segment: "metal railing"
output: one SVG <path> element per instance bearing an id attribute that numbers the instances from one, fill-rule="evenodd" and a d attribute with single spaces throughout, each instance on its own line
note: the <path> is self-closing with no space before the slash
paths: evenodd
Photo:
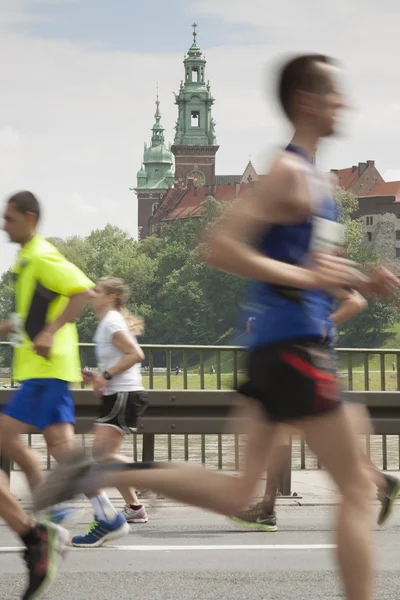
<path id="1" fill-rule="evenodd" d="M 135 460 L 154 457 L 158 460 L 188 460 L 220 469 L 236 471 L 240 468 L 241 450 L 245 439 L 239 434 L 227 434 L 227 411 L 236 394 L 228 391 L 236 387 L 244 375 L 245 363 L 245 348 L 233 346 L 180 346 L 142 345 L 145 355 L 143 373 L 144 385 L 150 391 L 150 406 L 145 416 L 139 433 L 126 440 L 123 447 L 123 453 Z M 377 466 L 386 470 L 400 470 L 400 394 L 390 393 L 400 391 L 400 349 L 338 349 L 339 372 L 344 388 L 353 393 L 362 392 L 370 408 L 376 428 L 376 435 L 365 437 L 365 451 Z M 308 469 L 321 467 L 302 439 L 294 437 L 292 441 L 290 463 L 291 469 Z M 52 459 L 47 455 L 41 435 L 27 436 L 27 442 L 40 451 L 43 468 L 51 468 Z M 88 351 L 93 352 L 93 344 L 80 344 L 82 364 L 90 366 Z M 86 423 L 93 422 L 97 411 L 95 399 L 91 404 L 86 401 Z M 81 428 L 82 418 L 78 401 L 77 406 L 79 434 L 83 433 Z M 91 444 L 91 438 L 85 433 L 82 438 L 82 444 Z M 177 398 L 186 397 L 187 401 L 184 407 Z M 223 398 L 229 398 L 228 404 L 221 404 Z M 85 398 L 93 397 L 86 390 Z M 282 489 L 288 490 L 288 486 L 282 484 Z"/>

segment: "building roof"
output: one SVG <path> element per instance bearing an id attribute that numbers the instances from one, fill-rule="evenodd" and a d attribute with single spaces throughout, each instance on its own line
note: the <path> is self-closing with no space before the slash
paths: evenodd
<path id="1" fill-rule="evenodd" d="M 161 217 L 163 221 L 171 221 L 179 219 L 185 219 L 191 217 L 200 217 L 202 212 L 202 203 L 208 196 L 212 196 L 217 200 L 221 202 L 231 202 L 240 194 L 247 191 L 250 187 L 250 184 L 229 184 L 216 186 L 215 193 L 210 193 L 207 187 L 198 188 L 196 189 L 192 187 L 187 189 L 176 195 L 175 201 L 170 202 L 172 208 L 168 211 L 168 203 L 172 198 L 172 190 L 167 194 L 159 208 L 156 215 Z"/>
<path id="2" fill-rule="evenodd" d="M 359 172 L 358 167 L 354 166 L 353 167 L 342 169 L 336 170 L 335 172 L 339 179 L 339 183 L 340 187 L 342 187 L 346 190 L 350 189 L 356 182 L 359 178 Z"/>
<path id="3" fill-rule="evenodd" d="M 391 181 L 389 182 L 378 183 L 368 194 L 368 196 L 395 196 L 400 201 L 400 181 Z"/>

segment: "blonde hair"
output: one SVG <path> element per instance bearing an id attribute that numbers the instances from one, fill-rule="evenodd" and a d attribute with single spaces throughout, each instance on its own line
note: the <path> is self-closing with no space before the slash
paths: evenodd
<path id="1" fill-rule="evenodd" d="M 126 308 L 126 303 L 129 295 L 129 291 L 128 287 L 123 280 L 115 277 L 107 276 L 99 279 L 98 282 L 103 286 L 104 290 L 107 295 L 115 295 L 114 309 L 121 313 L 130 331 L 135 335 L 142 335 L 144 331 L 144 319 L 133 314 Z"/>

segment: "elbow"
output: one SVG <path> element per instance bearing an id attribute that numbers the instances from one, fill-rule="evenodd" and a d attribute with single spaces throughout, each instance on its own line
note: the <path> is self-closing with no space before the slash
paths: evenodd
<path id="1" fill-rule="evenodd" d="M 352 300 L 352 304 L 357 312 L 361 312 L 367 309 L 368 305 L 368 302 L 365 297 L 358 293 L 353 296 Z"/>
<path id="2" fill-rule="evenodd" d="M 140 363 L 145 359 L 145 355 L 142 349 L 140 347 L 140 349 L 136 354 L 136 363 Z"/>
<path id="3" fill-rule="evenodd" d="M 143 361 L 145 357 L 143 350 L 139 347 L 140 348 L 135 348 L 132 352 L 128 353 L 131 359 L 131 363 L 130 367 L 134 366 L 136 364 L 143 362 Z"/>

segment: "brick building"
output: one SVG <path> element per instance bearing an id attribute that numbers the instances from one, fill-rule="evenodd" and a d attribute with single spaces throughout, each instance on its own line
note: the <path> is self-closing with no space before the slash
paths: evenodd
<path id="1" fill-rule="evenodd" d="M 138 223 L 140 239 L 157 232 L 163 223 L 177 219 L 201 216 L 201 203 L 209 194 L 219 200 L 233 200 L 239 192 L 243 193 L 243 186 L 259 178 L 250 160 L 242 175 L 216 175 L 216 155 L 219 148 L 216 141 L 215 122 L 212 116 L 212 107 L 215 101 L 211 91 L 210 83 L 206 79 L 206 60 L 197 42 L 197 25 L 193 24 L 193 43 L 184 58 L 184 78 L 181 82 L 179 92 L 175 97 L 175 102 L 178 108 L 178 116 L 175 127 L 175 137 L 172 146 L 165 143 L 164 130 L 161 124 L 160 102 L 157 95 L 155 120 L 150 146 L 145 145 L 142 167 L 137 174 L 137 184 L 134 190 L 138 199 Z"/>
<path id="2" fill-rule="evenodd" d="M 184 76 L 174 100 L 178 111 L 173 145 L 167 144 L 161 122 L 160 103 L 157 94 L 155 118 L 150 145 L 145 144 L 142 166 L 137 175 L 137 184 L 134 189 L 138 199 L 138 219 L 139 235 L 141 239 L 158 232 L 163 224 L 179 219 L 201 216 L 202 202 L 210 195 L 222 202 L 232 202 L 237 196 L 250 192 L 252 182 L 257 181 L 259 177 L 250 161 L 241 175 L 216 175 L 216 157 L 219 147 L 216 140 L 215 122 L 212 116 L 212 108 L 215 101 L 209 82 L 206 78 L 206 61 L 203 53 L 197 43 L 197 25 L 193 24 L 193 43 L 184 58 Z M 372 159 L 344 169 L 331 169 L 337 177 L 339 185 L 354 194 L 358 199 L 359 209 L 354 218 L 361 218 L 366 228 L 366 242 L 381 256 L 387 258 L 400 258 L 400 181 L 385 182 Z"/>
<path id="3" fill-rule="evenodd" d="M 375 161 L 370 160 L 347 169 L 337 170 L 331 170 L 339 178 L 339 183 L 343 188 L 352 192 L 358 199 L 358 211 L 353 217 L 361 219 L 365 227 L 366 235 L 365 243 L 383 259 L 391 260 L 400 258 L 400 181 L 385 182 L 383 178 L 375 166 Z"/>

